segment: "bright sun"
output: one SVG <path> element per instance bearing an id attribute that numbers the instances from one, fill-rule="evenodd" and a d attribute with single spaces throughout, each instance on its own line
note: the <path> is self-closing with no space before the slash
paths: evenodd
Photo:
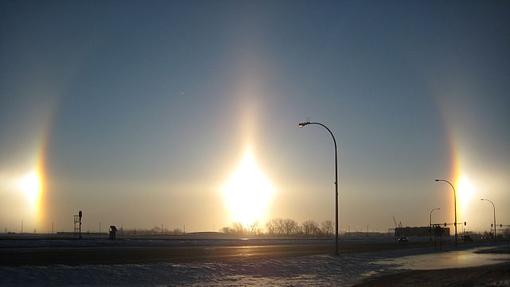
<path id="1" fill-rule="evenodd" d="M 224 199 L 226 207 L 229 211 L 232 222 L 240 223 L 247 227 L 257 222 L 261 222 L 266 218 L 274 190 L 272 184 L 264 174 L 260 170 L 257 165 L 252 153 L 248 150 L 244 155 L 239 167 L 231 175 L 222 189 Z"/>
<path id="2" fill-rule="evenodd" d="M 36 171 L 32 171 L 18 179 L 17 183 L 19 190 L 21 190 L 25 196 L 31 208 L 35 211 L 37 207 L 39 201 L 41 190 L 41 180 L 39 175 Z"/>
<path id="3" fill-rule="evenodd" d="M 458 215 L 464 214 L 466 213 L 473 196 L 475 192 L 475 188 L 473 184 L 470 179 L 465 175 L 463 175 L 459 177 L 457 185 L 457 190 L 458 204 L 457 208 L 460 208 L 460 214 Z"/>

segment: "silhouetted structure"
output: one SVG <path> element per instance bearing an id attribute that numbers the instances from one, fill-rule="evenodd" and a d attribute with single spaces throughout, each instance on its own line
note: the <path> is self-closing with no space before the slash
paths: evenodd
<path id="1" fill-rule="evenodd" d="M 116 226 L 112 225 L 110 227 L 109 235 L 109 239 L 111 240 L 115 240 L 116 238 L 117 229 Z"/>
<path id="2" fill-rule="evenodd" d="M 430 227 L 426 226 L 428 227 L 399 227 L 395 228 L 395 237 L 412 236 L 430 236 Z M 450 233 L 450 229 L 446 227 L 444 228 L 437 226 L 439 230 L 434 232 L 441 232 L 442 235 L 448 235 L 448 237 Z"/>
<path id="3" fill-rule="evenodd" d="M 483 201 L 487 201 L 491 203 L 493 207 L 493 217 L 494 223 L 490 226 L 494 228 L 494 239 L 498 238 L 497 237 L 497 231 L 496 216 L 496 212 L 495 205 L 492 200 L 482 198 L 481 200 Z"/>
<path id="4" fill-rule="evenodd" d="M 435 179 L 436 182 L 444 182 L 448 184 L 449 184 L 453 191 L 454 195 L 454 213 L 455 217 L 454 221 L 455 239 L 455 245 L 456 247 L 458 243 L 457 222 L 457 207 L 456 190 L 454 186 L 449 180 L 441 179 Z"/>
<path id="5" fill-rule="evenodd" d="M 74 218 L 74 234 L 78 236 L 78 239 L 81 239 L 82 237 L 81 233 L 82 221 L 82 211 L 80 210 L 78 214 L 73 216 Z"/>
<path id="6" fill-rule="evenodd" d="M 297 125 L 301 128 L 304 127 L 308 125 L 317 125 L 321 126 L 327 130 L 331 136 L 333 140 L 334 146 L 335 171 L 335 182 L 334 180 L 335 188 L 335 255 L 339 255 L 338 239 L 339 235 L 338 231 L 339 227 L 338 218 L 338 165 L 337 144 L 336 139 L 332 131 L 325 125 L 319 122 L 315 122 L 305 121 L 307 122 L 302 122 Z"/>

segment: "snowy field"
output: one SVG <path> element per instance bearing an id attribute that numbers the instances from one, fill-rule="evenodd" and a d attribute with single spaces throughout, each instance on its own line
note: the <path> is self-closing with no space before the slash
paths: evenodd
<path id="1" fill-rule="evenodd" d="M 346 253 L 338 257 L 327 255 L 317 255 L 258 258 L 239 258 L 235 260 L 222 260 L 182 263 L 165 263 L 77 265 L 7 266 L 0 266 L 0 286 L 110 286 L 114 285 L 129 286 L 350 286 L 376 274 L 388 274 L 416 268 L 417 261 L 429 266 L 437 265 L 443 267 L 448 264 L 448 268 L 465 266 L 455 264 L 466 262 L 457 258 L 475 258 L 472 262 L 483 264 L 497 263 L 494 259 L 510 259 L 508 255 L 501 257 L 501 254 L 478 254 L 473 252 L 481 248 L 460 251 L 438 252 L 430 248 L 409 248 L 374 252 Z"/>
<path id="2" fill-rule="evenodd" d="M 383 259 L 398 255 L 398 251 L 393 254 L 381 254 L 377 256 L 370 254 L 353 254 L 337 257 L 326 255 L 320 255 L 274 259 L 252 260 L 224 263 L 195 263 L 175 264 L 167 263 L 145 264 L 68 266 L 64 265 L 11 267 L 0 267 L 0 285 L 5 286 L 23 285 L 27 286 L 100 285 L 138 285 L 171 286 L 188 285 L 201 286 L 268 285 L 291 286 L 318 285 L 339 285 L 348 286 L 354 284 L 366 276 L 386 270 L 390 270 L 391 266 L 371 263 L 376 259 Z"/>

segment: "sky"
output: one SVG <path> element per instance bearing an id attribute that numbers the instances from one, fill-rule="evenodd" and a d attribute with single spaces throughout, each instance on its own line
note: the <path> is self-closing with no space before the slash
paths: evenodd
<path id="1" fill-rule="evenodd" d="M 334 221 L 334 165 L 332 141 L 327 131 L 318 126 L 296 127 L 299 121 L 316 121 L 327 125 L 335 133 L 339 155 L 339 219 L 341 231 L 385 231 L 394 226 L 393 217 L 405 226 L 428 226 L 430 209 L 436 208 L 432 222 L 453 222 L 453 192 L 447 184 L 434 182 L 434 178 L 449 179 L 457 188 L 457 215 L 470 231 L 487 231 L 492 223 L 492 206 L 479 198 L 486 198 L 495 202 L 498 224 L 510 224 L 510 113 L 510 2 L 502 1 L 289 1 L 0 1 L 0 231 L 38 231 L 71 231 L 74 213 L 84 211 L 84 230 L 95 231 L 101 226 L 116 225 L 128 229 L 161 226 L 197 231 L 215 231 L 236 221 L 263 223 L 272 218 L 291 218 L 297 220 Z"/>

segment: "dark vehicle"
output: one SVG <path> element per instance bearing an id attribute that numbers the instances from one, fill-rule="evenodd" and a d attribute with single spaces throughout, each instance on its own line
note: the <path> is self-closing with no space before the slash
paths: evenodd
<path id="1" fill-rule="evenodd" d="M 398 240 L 399 243 L 407 243 L 408 242 L 408 238 L 406 237 L 400 237 Z"/>

